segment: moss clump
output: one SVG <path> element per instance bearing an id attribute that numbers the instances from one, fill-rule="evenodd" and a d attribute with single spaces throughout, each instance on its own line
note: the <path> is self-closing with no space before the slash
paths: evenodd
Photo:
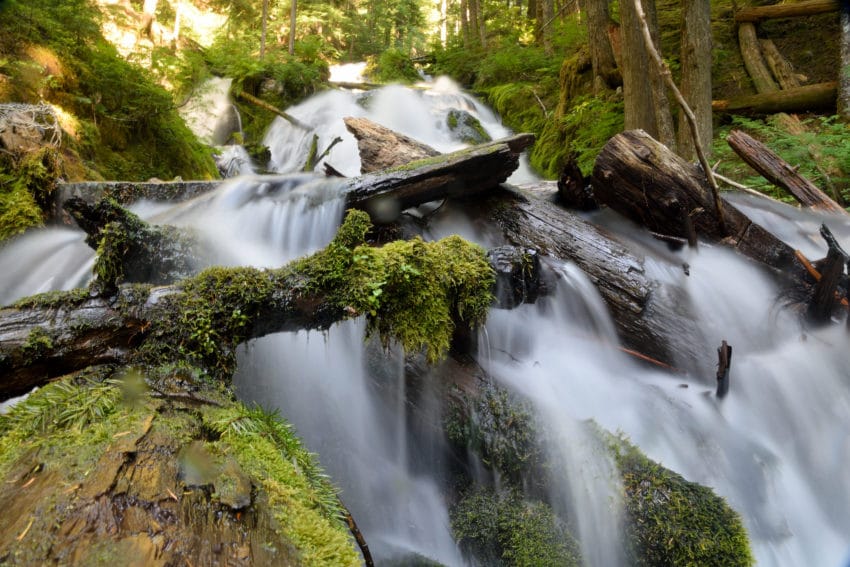
<path id="1" fill-rule="evenodd" d="M 458 139 L 463 142 L 470 145 L 485 143 L 493 140 L 481 124 L 480 121 L 468 112 L 456 109 L 451 109 L 447 116 L 447 124 L 449 128 Z"/>
<path id="2" fill-rule="evenodd" d="M 482 249 L 454 235 L 435 242 L 427 243 L 418 238 L 390 243 L 381 248 L 373 248 L 362 244 L 371 225 L 367 213 L 352 210 L 335 238 L 326 249 L 295 264 L 294 269 L 310 276 L 316 288 L 330 291 L 332 302 L 353 314 L 366 314 L 369 332 L 377 332 L 384 341 L 396 338 L 408 352 L 425 349 L 429 361 L 435 362 L 448 351 L 456 317 L 474 326 L 483 323 L 492 299 L 491 290 L 495 277 Z"/>
<path id="3" fill-rule="evenodd" d="M 473 400 L 464 395 L 464 403 L 453 403 L 447 412 L 445 426 L 448 437 L 453 443 L 471 450 L 480 456 L 487 466 L 498 471 L 511 481 L 518 483 L 538 465 L 540 456 L 536 441 L 536 432 L 529 406 L 518 400 L 506 390 L 491 384 L 483 384 L 480 389 L 480 395 Z"/>
<path id="4" fill-rule="evenodd" d="M 315 462 L 314 457 L 302 446 L 289 425 L 276 415 L 257 408 L 250 409 L 239 404 L 226 408 L 207 408 L 203 416 L 204 426 L 221 437 L 207 445 L 209 452 L 234 457 L 241 468 L 249 473 L 255 483 L 262 488 L 279 529 L 279 534 L 297 546 L 302 564 L 335 566 L 360 565 L 360 557 L 353 547 L 341 518 L 339 503 L 336 492 Z"/>
<path id="5" fill-rule="evenodd" d="M 565 526 L 545 503 L 525 501 L 514 490 L 501 495 L 487 489 L 476 489 L 465 495 L 451 513 L 451 522 L 453 533 L 464 551 L 473 555 L 483 564 L 496 566 L 565 567 L 580 565 L 578 545 Z"/>
<path id="6" fill-rule="evenodd" d="M 30 363 L 42 357 L 52 350 L 54 345 L 50 334 L 44 329 L 40 327 L 35 327 L 29 334 L 25 343 L 21 348 L 24 360 Z"/>
<path id="7" fill-rule="evenodd" d="M 637 449 L 621 439 L 614 447 L 615 456 L 623 479 L 627 516 L 626 523 L 632 564 L 640 566 L 749 566 L 754 564 L 746 532 L 737 513 L 710 489 L 688 481 L 679 475 L 651 461 Z"/>
<path id="8" fill-rule="evenodd" d="M 57 151 L 49 147 L 44 147 L 15 160 L 7 156 L 0 156 L 0 241 L 23 232 L 30 227 L 39 226 L 43 223 L 45 212 L 50 206 L 57 179 L 62 173 L 62 162 Z"/>
<path id="9" fill-rule="evenodd" d="M 40 308 L 53 308 L 77 306 L 89 299 L 89 293 L 87 289 L 83 288 L 76 288 L 68 291 L 51 291 L 22 298 L 15 302 L 12 306 L 17 309 Z"/>

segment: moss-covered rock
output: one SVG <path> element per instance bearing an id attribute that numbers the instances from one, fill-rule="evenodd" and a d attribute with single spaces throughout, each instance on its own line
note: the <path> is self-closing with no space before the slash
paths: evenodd
<path id="1" fill-rule="evenodd" d="M 451 511 L 452 530 L 462 549 L 477 559 L 481 564 L 495 566 L 554 567 L 567 567 L 580 565 L 578 545 L 565 526 L 545 503 L 523 500 L 517 491 L 510 491 L 500 494 L 488 489 L 478 489 L 469 491 Z"/>
<path id="2" fill-rule="evenodd" d="M 492 138 L 483 127 L 479 120 L 466 111 L 457 109 L 451 109 L 447 116 L 447 124 L 454 137 L 463 142 L 472 145 L 484 143 L 492 141 Z"/>
<path id="3" fill-rule="evenodd" d="M 57 180 L 62 174 L 63 169 L 62 160 L 57 150 L 49 146 L 45 146 L 37 150 L 14 157 L 0 152 L 0 242 L 29 228 L 41 225 L 50 207 Z"/>
<path id="4" fill-rule="evenodd" d="M 686 480 L 681 476 L 650 460 L 637 449 L 624 441 L 618 440 L 613 447 L 624 485 L 626 509 L 626 530 L 632 564 L 642 566 L 749 566 L 754 564 L 747 534 L 739 516 L 724 500 L 708 488 Z"/>

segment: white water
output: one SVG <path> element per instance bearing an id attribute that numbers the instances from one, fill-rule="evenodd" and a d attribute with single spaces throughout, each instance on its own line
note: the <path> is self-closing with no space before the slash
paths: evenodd
<path id="1" fill-rule="evenodd" d="M 535 305 L 491 313 L 479 362 L 500 382 L 533 402 L 553 465 L 565 482 L 552 486 L 552 505 L 575 522 L 588 566 L 623 564 L 617 473 L 613 463 L 589 431 L 590 420 L 609 431 L 621 431 L 651 457 L 693 481 L 711 486 L 742 514 L 760 566 L 840 566 L 850 545 L 850 473 L 850 351 L 843 327 L 802 334 L 797 321 L 778 305 L 775 286 L 753 267 L 724 250 L 704 246 L 689 258 L 690 278 L 657 257 L 658 271 L 679 279 L 689 292 L 712 351 L 725 338 L 734 348 L 731 392 L 722 402 L 713 397 L 713 368 L 688 378 L 646 370 L 617 351 L 613 326 L 590 282 L 572 265 L 556 265 L 560 278 L 556 293 Z M 364 348 L 362 321 L 334 326 L 328 333 L 286 333 L 254 341 L 241 349 L 237 388 L 243 399 L 280 407 L 329 470 L 378 558 L 411 551 L 454 566 L 464 563 L 449 532 L 447 508 L 440 489 L 448 479 L 440 434 L 413 434 L 401 356 L 372 345 Z M 217 264 L 275 266 L 327 244 L 342 215 L 340 199 L 334 199 L 334 183 L 298 175 L 278 178 L 240 177 L 215 194 L 171 208 L 140 204 L 136 210 L 146 218 L 198 229 Z M 486 125 L 491 113 L 450 86 L 434 95 L 393 87 L 375 94 L 370 112 L 355 104 L 353 93 L 327 92 L 287 111 L 316 127 L 322 147 L 347 112 L 368 116 L 443 150 L 455 147 L 440 117 L 451 100 L 475 111 Z M 87 280 L 92 256 L 77 231 L 50 229 L 31 233 L 0 249 L 0 304 L 39 291 L 80 286 Z M 825 250 L 813 233 L 818 221 L 788 208 L 773 209 L 756 202 L 745 205 L 767 225 L 783 226 L 783 234 L 814 259 Z M 455 232 L 489 245 L 499 241 L 447 208 L 435 217 L 429 233 L 434 236 Z M 299 140 L 286 123 L 275 122 L 268 135 L 279 164 L 299 161 L 285 146 Z M 360 169 L 350 139 L 336 147 L 328 161 L 346 173 Z M 435 422 L 440 419 L 437 403 L 419 403 Z M 831 228 L 844 235 L 848 229 L 832 221 Z M 435 399 L 426 389 L 420 399 Z"/>

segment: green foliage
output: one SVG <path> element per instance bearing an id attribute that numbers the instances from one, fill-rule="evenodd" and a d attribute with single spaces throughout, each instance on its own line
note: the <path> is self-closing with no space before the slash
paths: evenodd
<path id="1" fill-rule="evenodd" d="M 276 415 L 257 408 L 250 409 L 238 404 L 227 408 L 206 407 L 203 414 L 204 427 L 220 436 L 220 440 L 207 444 L 210 450 L 233 456 L 261 489 L 283 536 L 294 543 L 298 550 L 300 562 L 305 565 L 359 566 L 359 555 L 354 549 L 344 524 L 339 520 L 340 510 L 336 492 L 315 462 L 313 455 L 306 451 L 292 432 L 291 427 Z"/>
<path id="2" fill-rule="evenodd" d="M 731 129 L 741 129 L 764 143 L 791 165 L 799 168 L 798 172 L 831 196 L 839 196 L 838 201 L 850 202 L 850 132 L 850 127 L 835 116 L 811 118 L 803 121 L 804 131 L 800 133 L 791 133 L 779 122 L 774 119 L 761 120 L 735 116 L 730 125 L 718 130 L 713 149 L 716 158 L 721 160 L 718 172 L 736 179 L 775 198 L 795 203 L 792 197 L 757 174 L 739 159 L 724 140 Z"/>
<path id="3" fill-rule="evenodd" d="M 375 81 L 385 83 L 398 82 L 405 83 L 409 83 L 417 81 L 421 79 L 413 63 L 407 55 L 398 49 L 388 49 L 376 57 L 369 57 L 365 74 Z"/>
<path id="4" fill-rule="evenodd" d="M 445 419 L 445 428 L 449 439 L 457 445 L 470 449 L 481 457 L 485 465 L 498 471 L 511 481 L 518 484 L 539 464 L 540 455 L 536 442 L 537 435 L 529 406 L 504 389 L 487 383 L 479 389 L 479 394 L 474 400 L 466 399 L 463 404 L 455 403 L 451 405 Z"/>
<path id="5" fill-rule="evenodd" d="M 633 565 L 658 567 L 665 566 L 749 566 L 754 564 L 746 532 L 738 515 L 724 500 L 713 493 L 710 489 L 688 481 L 679 475 L 646 458 L 640 451 L 623 440 L 617 440 L 612 445 L 624 485 L 626 508 L 626 529 L 630 546 L 631 560 Z"/>
<path id="6" fill-rule="evenodd" d="M 310 276 L 318 289 L 331 291 L 331 301 L 349 312 L 367 315 L 368 333 L 377 332 L 385 342 L 391 339 L 397 339 L 407 351 L 425 350 L 429 361 L 436 361 L 448 351 L 456 317 L 473 326 L 483 323 L 492 299 L 491 288 L 495 279 L 483 250 L 455 235 L 436 242 L 427 243 L 418 238 L 390 243 L 381 248 L 374 248 L 361 244 L 371 225 L 367 213 L 351 210 L 338 234 L 325 250 L 295 264 L 294 269 Z"/>
<path id="7" fill-rule="evenodd" d="M 607 141 L 614 135 L 622 130 L 624 117 L 622 101 L 600 97 L 583 96 L 576 99 L 563 116 L 546 122 L 538 139 L 530 153 L 530 160 L 533 167 L 547 177 L 557 177 L 561 169 L 570 157 L 574 157 L 584 175 L 590 175 L 597 156 Z"/>
<path id="8" fill-rule="evenodd" d="M 90 378 L 84 378 L 78 381 L 66 379 L 52 383 L 34 392 L 22 402 L 14 406 L 8 414 L 0 416 L 0 435 L 15 429 L 17 435 L 26 436 L 70 429 L 79 432 L 89 424 L 102 420 L 115 411 L 121 399 L 120 381 L 111 379 L 102 381 Z"/>
<path id="9" fill-rule="evenodd" d="M 30 363 L 44 356 L 52 350 L 54 346 L 53 341 L 49 333 L 41 327 L 35 327 L 29 334 L 25 343 L 21 348 L 24 360 Z"/>
<path id="10" fill-rule="evenodd" d="M 28 228 L 42 225 L 45 210 L 50 205 L 57 178 L 62 174 L 62 162 L 57 151 L 49 147 L 43 147 L 16 160 L 8 156 L 0 156 L 0 241 L 23 232 Z"/>
<path id="11" fill-rule="evenodd" d="M 495 566 L 552 567 L 580 566 L 578 545 L 565 526 L 545 503 L 526 501 L 515 491 L 498 494 L 491 490 L 477 488 L 464 495 L 451 512 L 451 523 L 453 532 L 462 549 L 476 557 L 482 564 Z"/>

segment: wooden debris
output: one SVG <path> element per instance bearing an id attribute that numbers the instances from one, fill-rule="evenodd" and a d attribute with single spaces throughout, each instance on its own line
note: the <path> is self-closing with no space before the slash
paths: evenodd
<path id="1" fill-rule="evenodd" d="M 771 114 L 781 112 L 790 112 L 824 110 L 834 110 L 836 104 L 837 82 L 833 81 L 784 90 L 726 100 L 716 100 L 712 102 L 712 109 L 717 112 L 744 114 Z"/>
<path id="2" fill-rule="evenodd" d="M 807 0 L 800 2 L 785 3 L 773 5 L 745 8 L 738 11 L 735 15 L 736 22 L 758 22 L 765 19 L 797 17 L 814 15 L 838 11 L 839 7 L 839 0 Z"/>
<path id="3" fill-rule="evenodd" d="M 717 385 L 716 396 L 720 399 L 724 398 L 728 393 L 730 385 L 730 372 L 732 352 L 732 348 L 724 339 L 717 350 L 718 354 Z"/>
<path id="4" fill-rule="evenodd" d="M 850 258 L 837 241 L 827 226 L 823 224 L 820 231 L 829 248 L 828 253 L 821 270 L 821 278 L 817 281 L 807 313 L 809 320 L 816 324 L 822 324 L 830 321 L 837 305 L 842 297 L 837 293 L 840 285 L 845 284 L 844 277 L 845 266 Z"/>

